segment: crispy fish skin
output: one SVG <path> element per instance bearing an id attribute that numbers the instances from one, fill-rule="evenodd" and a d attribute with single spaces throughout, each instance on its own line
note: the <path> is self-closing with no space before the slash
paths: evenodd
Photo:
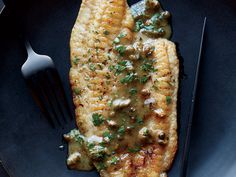
<path id="1" fill-rule="evenodd" d="M 70 79 L 73 95 L 73 99 L 76 109 L 76 121 L 79 128 L 86 138 L 94 135 L 101 137 L 103 133 L 107 129 L 106 125 L 94 126 L 91 117 L 94 112 L 101 113 L 104 117 L 108 117 L 111 108 L 107 104 L 114 87 L 120 87 L 119 83 L 113 72 L 109 70 L 108 66 L 117 62 L 115 54 L 111 52 L 113 45 L 113 41 L 122 30 L 126 30 L 130 35 L 130 41 L 135 40 L 135 34 L 131 32 L 133 28 L 134 22 L 128 7 L 126 0 L 83 0 L 77 20 L 72 31 L 70 44 L 71 52 L 71 60 Z M 178 87 L 179 64 L 176 53 L 175 44 L 165 39 L 158 39 L 156 40 L 149 40 L 145 42 L 154 44 L 155 49 L 152 55 L 155 59 L 154 68 L 159 71 L 152 73 L 151 78 L 144 86 L 144 88 L 150 90 L 151 97 L 156 99 L 156 103 L 152 105 L 154 110 L 157 109 L 161 110 L 165 117 L 159 117 L 154 114 L 150 114 L 144 125 L 154 132 L 154 137 L 157 136 L 157 130 L 164 130 L 168 135 L 168 143 L 164 146 L 154 143 L 145 146 L 136 154 L 125 151 L 115 154 L 121 159 L 118 165 L 109 167 L 100 171 L 100 175 L 106 177 L 163 177 L 167 176 L 166 172 L 170 167 L 177 149 L 177 118 L 176 107 Z M 166 97 L 171 97 L 171 103 L 166 104 Z M 112 85 L 105 84 L 108 80 Z M 156 89 L 152 89 L 154 85 Z"/>

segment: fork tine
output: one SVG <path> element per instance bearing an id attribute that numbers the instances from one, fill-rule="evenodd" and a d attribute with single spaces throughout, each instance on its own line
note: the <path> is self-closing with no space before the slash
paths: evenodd
<path id="1" fill-rule="evenodd" d="M 52 103 L 53 99 L 50 96 L 50 95 L 47 90 L 48 90 L 47 88 L 47 84 L 45 84 L 41 81 L 43 80 L 42 78 L 42 74 L 40 73 L 38 74 L 37 75 L 37 79 L 35 79 L 35 82 L 36 88 L 38 92 L 41 97 L 41 100 L 44 100 L 45 106 L 46 104 L 46 108 L 51 114 L 52 119 L 53 117 L 54 122 L 56 121 L 59 126 L 61 126 L 61 123 L 59 119 L 58 118 L 55 108 L 53 101 Z"/>
<path id="2" fill-rule="evenodd" d="M 53 114 L 55 119 L 60 126 L 62 126 L 61 119 L 60 119 L 62 115 L 60 112 L 60 109 L 57 104 L 56 98 L 54 96 L 52 88 L 51 90 L 51 85 L 50 80 L 49 82 L 46 74 L 45 71 L 41 71 L 38 75 L 37 81 L 41 92 L 44 97 L 45 100 L 47 100 L 50 111 L 51 110 Z"/>
<path id="3" fill-rule="evenodd" d="M 59 98 L 57 94 L 57 87 L 55 86 L 55 82 L 50 78 L 51 74 L 49 71 L 52 69 L 46 69 L 44 73 L 44 77 L 43 81 L 46 86 L 48 91 L 51 96 L 54 103 L 54 107 L 57 107 L 54 109 L 58 111 L 55 111 L 60 114 L 57 114 L 59 120 L 62 117 L 65 123 L 67 123 L 66 116 L 63 110 L 63 106 L 61 106 Z"/>
<path id="4" fill-rule="evenodd" d="M 53 120 L 53 116 L 51 114 L 49 110 L 47 110 L 47 105 L 45 103 L 42 99 L 40 95 L 39 96 L 40 92 L 38 90 L 37 86 L 35 86 L 33 79 L 34 78 L 27 78 L 29 79 L 25 79 L 25 81 L 36 103 L 39 107 L 41 111 L 45 117 L 49 122 L 52 127 L 55 128 L 55 124 Z"/>
<path id="5" fill-rule="evenodd" d="M 60 102 L 62 109 L 63 107 L 63 111 L 65 108 L 65 111 L 69 117 L 71 121 L 73 119 L 72 112 L 70 108 L 69 104 L 67 100 L 64 88 L 59 75 L 58 71 L 54 68 L 50 70 L 51 73 L 53 78 L 51 78 L 55 83 L 55 90 L 57 90 L 59 95 L 60 96 L 56 97 L 60 99 L 59 104 Z"/>

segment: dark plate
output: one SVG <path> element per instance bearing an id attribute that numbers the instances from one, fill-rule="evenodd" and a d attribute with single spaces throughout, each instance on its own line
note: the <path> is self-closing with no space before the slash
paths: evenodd
<path id="1" fill-rule="evenodd" d="M 234 0 L 174 0 L 162 0 L 163 6 L 173 14 L 172 22 L 174 31 L 172 41 L 179 43 L 178 47 L 181 54 L 181 69 L 186 75 L 181 74 L 179 112 L 179 150 L 169 176 L 178 177 L 186 126 L 186 122 L 191 99 L 191 94 L 199 46 L 201 29 L 204 15 L 208 17 L 206 43 L 200 73 L 200 80 L 191 143 L 189 177 L 234 177 L 236 173 L 236 155 L 235 151 L 236 143 L 236 96 L 235 92 L 236 88 L 236 49 L 236 4 Z M 30 96 L 20 73 L 20 68 L 26 58 L 26 54 L 22 43 L 19 39 L 17 33 L 20 27 L 15 25 L 7 11 L 3 12 L 0 23 L 0 77 L 1 81 L 0 88 L 0 158 L 11 177 L 55 177 L 98 176 L 96 172 L 80 172 L 67 170 L 65 163 L 66 155 L 66 149 L 63 151 L 58 148 L 62 143 L 62 134 L 75 126 L 74 121 L 65 127 L 58 129 L 52 129 L 41 115 L 37 107 Z M 71 98 L 68 79 L 69 63 L 69 43 L 70 33 L 80 5 L 80 0 L 42 0 L 40 1 L 23 1 L 17 7 L 18 18 L 22 20 L 23 30 L 28 36 L 35 50 L 39 53 L 48 55 L 52 57 L 60 73 L 70 101 Z M 132 4 L 137 1 L 128 1 Z"/>

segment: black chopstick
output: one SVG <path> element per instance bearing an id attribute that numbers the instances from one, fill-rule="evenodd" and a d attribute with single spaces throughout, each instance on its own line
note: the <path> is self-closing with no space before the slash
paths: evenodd
<path id="1" fill-rule="evenodd" d="M 185 177 L 187 176 L 187 172 L 188 160 L 190 148 L 190 141 L 191 133 L 192 123 L 194 112 L 195 102 L 197 87 L 198 83 L 199 71 L 202 55 L 202 49 L 204 40 L 205 30 L 207 19 L 205 16 L 202 30 L 201 39 L 199 53 L 198 58 L 196 71 L 195 76 L 194 85 L 192 93 L 191 105 L 188 117 L 187 131 L 186 136 L 184 147 L 184 150 L 181 162 L 180 175 L 180 177 Z"/>

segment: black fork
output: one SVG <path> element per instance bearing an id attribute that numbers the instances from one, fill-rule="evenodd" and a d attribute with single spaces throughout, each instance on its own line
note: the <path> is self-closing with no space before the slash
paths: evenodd
<path id="1" fill-rule="evenodd" d="M 40 108 L 42 112 L 54 128 L 57 124 L 61 126 L 65 123 L 67 123 L 68 118 L 72 120 L 72 116 L 70 108 L 66 98 L 65 92 L 59 75 L 55 67 L 53 60 L 48 56 L 44 55 L 40 55 L 34 52 L 29 42 L 27 40 L 25 43 L 28 55 L 27 61 L 22 65 L 21 71 L 26 82 L 31 92 L 33 97 Z"/>

